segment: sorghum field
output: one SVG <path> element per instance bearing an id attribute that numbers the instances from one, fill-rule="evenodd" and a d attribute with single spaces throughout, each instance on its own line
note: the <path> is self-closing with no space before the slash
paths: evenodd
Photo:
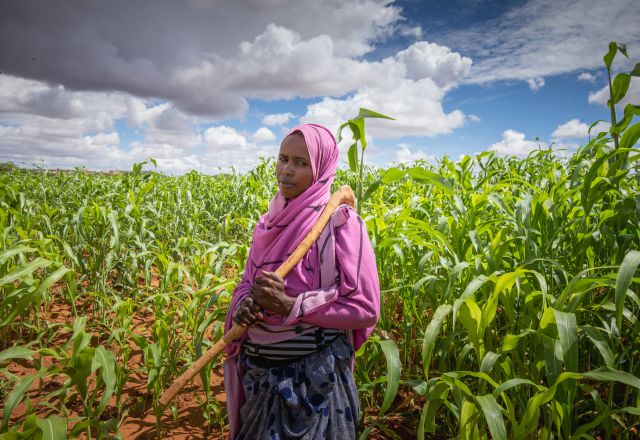
<path id="1" fill-rule="evenodd" d="M 630 124 L 640 109 L 631 105 L 619 122 L 613 116 L 611 132 L 596 134 L 572 156 L 543 148 L 522 159 L 487 152 L 455 162 L 445 157 L 436 164 L 419 162 L 394 168 L 373 169 L 351 161 L 350 169 L 338 172 L 335 185 L 362 186 L 361 209 L 377 256 L 383 305 L 376 333 L 357 354 L 355 374 L 360 388 L 362 438 L 509 439 L 637 438 L 640 425 L 640 300 L 638 293 L 640 254 L 640 150 L 634 148 L 640 134 L 640 123 Z M 151 162 L 136 164 L 131 172 L 113 174 L 16 169 L 5 165 L 0 177 L 0 438 L 223 438 L 226 425 L 219 358 L 162 413 L 157 398 L 176 376 L 219 337 L 232 290 L 243 270 L 252 229 L 275 191 L 274 162 L 265 161 L 250 173 L 209 176 L 193 172 L 175 177 L 155 173 Z"/>

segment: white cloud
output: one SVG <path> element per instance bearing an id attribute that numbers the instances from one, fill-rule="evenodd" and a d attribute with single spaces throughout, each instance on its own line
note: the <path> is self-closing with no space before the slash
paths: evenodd
<path id="1" fill-rule="evenodd" d="M 421 27 L 422 26 L 415 26 L 411 27 L 402 25 L 399 27 L 399 31 L 400 35 L 407 37 L 413 38 L 417 40 L 421 39 L 423 36 L 423 31 Z"/>
<path id="2" fill-rule="evenodd" d="M 418 160 L 431 161 L 435 161 L 435 156 L 432 154 L 427 154 L 425 151 L 418 149 L 411 151 L 410 146 L 403 144 L 398 144 L 399 149 L 396 152 L 396 158 L 398 163 L 414 162 Z"/>
<path id="3" fill-rule="evenodd" d="M 537 150 L 539 147 L 538 142 L 530 141 L 525 139 L 525 134 L 509 129 L 503 132 L 502 139 L 498 142 L 493 144 L 489 149 L 491 151 L 495 151 L 499 154 L 505 155 L 526 156 L 532 151 Z"/>
<path id="4" fill-rule="evenodd" d="M 527 79 L 527 82 L 530 88 L 533 92 L 536 92 L 541 89 L 545 85 L 545 81 L 544 78 L 540 77 L 535 77 L 537 78 L 531 78 Z"/>
<path id="5" fill-rule="evenodd" d="M 274 126 L 288 124 L 291 118 L 295 117 L 292 113 L 288 112 L 286 113 L 282 113 L 265 115 L 262 120 L 262 123 L 267 126 Z"/>
<path id="6" fill-rule="evenodd" d="M 500 80 L 524 80 L 573 72 L 579 69 L 599 69 L 603 67 L 602 56 L 608 50 L 608 41 L 624 41 L 631 48 L 640 46 L 640 35 L 637 24 L 640 20 L 640 10 L 636 0 L 617 0 L 613 2 L 603 2 L 599 0 L 568 0 L 559 2 L 552 0 L 530 0 L 511 7 L 499 17 L 464 28 L 457 28 L 440 32 L 432 39 L 437 43 L 450 47 L 472 58 L 474 63 L 466 82 L 479 83 Z M 616 59 L 615 64 L 626 62 L 621 57 Z"/>
<path id="7" fill-rule="evenodd" d="M 85 140 L 89 143 L 95 145 L 105 145 L 118 146 L 120 143 L 120 138 L 118 132 L 112 132 L 108 133 L 99 133 L 94 136 L 85 136 Z"/>
<path id="8" fill-rule="evenodd" d="M 253 137 L 257 142 L 261 142 L 272 141 L 276 139 L 276 136 L 272 131 L 265 127 L 261 127 L 254 133 Z"/>
<path id="9" fill-rule="evenodd" d="M 622 109 L 628 104 L 631 103 L 637 105 L 640 101 L 640 78 L 635 77 L 631 77 L 629 88 L 625 96 L 616 106 Z M 594 104 L 598 104 L 603 106 L 607 106 L 607 103 L 610 97 L 609 89 L 608 85 L 599 90 L 588 95 L 588 102 Z"/>
<path id="10" fill-rule="evenodd" d="M 481 121 L 481 118 L 478 116 L 474 114 L 470 114 L 469 116 L 468 114 L 468 119 L 472 122 L 476 123 Z"/>
<path id="11" fill-rule="evenodd" d="M 464 124 L 464 114 L 459 110 L 455 110 L 449 113 L 445 112 L 441 103 L 444 93 L 431 79 L 427 78 L 419 81 L 396 80 L 395 88 L 373 88 L 363 87 L 353 96 L 343 99 L 325 98 L 318 103 L 308 106 L 306 114 L 301 118 L 302 122 L 317 122 L 327 126 L 334 132 L 343 121 L 357 114 L 359 108 L 370 108 L 396 119 L 392 121 L 384 119 L 366 119 L 366 131 L 381 138 L 397 138 L 410 135 L 423 136 L 435 136 L 439 134 L 448 133 Z"/>
<path id="12" fill-rule="evenodd" d="M 468 73 L 472 63 L 471 59 L 451 51 L 448 47 L 441 46 L 436 44 L 421 41 L 413 44 L 408 48 L 399 52 L 395 57 L 396 61 L 405 69 L 405 78 L 416 81 L 425 78 L 431 78 L 437 85 L 445 90 L 459 83 L 460 79 Z"/>
<path id="13" fill-rule="evenodd" d="M 239 133 L 233 128 L 225 126 L 218 126 L 214 127 L 211 127 L 206 130 L 204 134 L 204 139 L 207 145 L 210 149 L 219 150 L 248 149 L 250 145 L 245 136 Z"/>
<path id="14" fill-rule="evenodd" d="M 367 132 L 382 138 L 395 138 L 412 135 L 421 136 L 435 136 L 439 134 L 448 133 L 464 124 L 465 116 L 459 109 L 446 113 L 443 108 L 442 101 L 446 92 L 457 84 L 470 68 L 471 60 L 451 51 L 447 48 L 423 42 L 414 44 L 394 57 L 387 58 L 378 63 L 386 75 L 380 78 L 378 83 L 369 84 L 363 83 L 354 94 L 342 99 L 326 98 L 317 103 L 308 106 L 306 114 L 301 118 L 301 122 L 317 122 L 327 125 L 331 130 L 336 130 L 340 123 L 356 114 L 361 107 L 373 109 L 397 120 L 393 121 L 379 119 L 367 119 Z"/>
<path id="15" fill-rule="evenodd" d="M 551 135 L 553 139 L 566 138 L 585 138 L 589 136 L 589 125 L 580 121 L 577 119 L 572 119 L 567 122 L 558 126 Z M 600 122 L 594 126 L 591 131 L 591 137 L 602 131 L 608 131 L 610 125 L 604 122 Z"/>
<path id="16" fill-rule="evenodd" d="M 72 0 L 61 0 L 54 5 L 42 0 L 27 4 L 12 0 L 3 10 L 3 24 L 0 28 L 0 41 L 13 41 L 0 47 L 3 73 L 58 84 L 73 90 L 116 90 L 143 98 L 151 97 L 170 102 L 181 111 L 217 118 L 241 117 L 248 108 L 247 97 L 271 99 L 344 92 L 355 85 L 348 75 L 337 74 L 368 65 L 351 60 L 372 51 L 375 43 L 388 37 L 402 20 L 401 9 L 388 0 L 341 1 L 279 0 L 274 2 L 223 0 L 212 2 L 193 1 L 180 3 L 141 0 L 132 5 L 124 0 L 102 2 L 80 9 Z M 56 89 L 51 89 L 48 96 L 41 96 L 38 105 L 54 104 L 58 107 Z M 331 71 L 335 72 L 323 81 L 323 75 Z M 242 26 L 238 26 L 236 17 L 242 17 Z M 300 66 L 313 66 L 319 69 L 304 68 Z"/>
<path id="17" fill-rule="evenodd" d="M 588 72 L 581 72 L 578 76 L 578 80 L 587 82 L 594 83 L 596 79 L 596 77 L 592 74 Z"/>

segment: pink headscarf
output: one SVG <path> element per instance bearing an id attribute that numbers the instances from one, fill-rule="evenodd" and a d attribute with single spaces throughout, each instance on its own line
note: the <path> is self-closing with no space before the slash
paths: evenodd
<path id="1" fill-rule="evenodd" d="M 335 138 L 330 131 L 321 125 L 313 124 L 304 124 L 294 128 L 287 136 L 299 131 L 303 135 L 307 146 L 311 162 L 313 177 L 311 186 L 298 196 L 287 203 L 279 190 L 271 202 L 265 220 L 266 229 L 256 228 L 253 238 L 252 247 L 252 263 L 256 269 L 274 270 L 295 248 L 311 229 L 321 214 L 322 210 L 330 198 L 330 191 L 338 163 L 339 153 Z"/>

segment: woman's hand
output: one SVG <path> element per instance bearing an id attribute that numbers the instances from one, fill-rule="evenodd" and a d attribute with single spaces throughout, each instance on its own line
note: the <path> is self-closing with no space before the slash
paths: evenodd
<path id="1" fill-rule="evenodd" d="M 259 305 L 255 303 L 254 299 L 250 296 L 249 296 L 240 302 L 233 318 L 234 321 L 239 324 L 245 326 L 249 326 L 253 324 L 256 319 L 262 319 L 263 317 L 260 311 L 261 309 Z"/>
<path id="2" fill-rule="evenodd" d="M 267 309 L 281 315 L 287 316 L 291 310 L 295 302 L 295 298 L 289 296 L 285 294 L 284 285 L 284 280 L 274 272 L 261 271 L 263 275 L 256 278 L 254 282 L 251 294 L 257 304 L 263 308 Z"/>

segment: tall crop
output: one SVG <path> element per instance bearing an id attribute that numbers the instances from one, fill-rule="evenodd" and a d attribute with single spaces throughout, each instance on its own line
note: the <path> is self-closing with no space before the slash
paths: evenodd
<path id="1" fill-rule="evenodd" d="M 628 91 L 627 79 L 639 74 L 639 67 L 618 74 L 611 79 L 611 131 L 596 134 L 572 156 L 558 155 L 551 149 L 540 149 L 522 159 L 486 152 L 454 162 L 446 157 L 434 164 L 421 161 L 384 169 L 368 168 L 363 160 L 364 116 L 383 116 L 369 110 L 347 123 L 357 140 L 351 150 L 349 170 L 339 171 L 335 183 L 361 188 L 360 206 L 376 255 L 382 291 L 381 318 L 376 332 L 357 354 L 355 373 L 363 402 L 362 439 L 376 432 L 387 437 L 530 438 L 632 438 L 640 418 L 640 300 L 637 289 L 640 258 L 640 200 L 637 106 L 628 104 L 620 119 L 615 107 Z M 249 173 L 207 176 L 194 171 L 175 178 L 144 169 L 155 165 L 152 160 L 135 165 L 131 172 L 110 174 L 2 168 L 0 179 L 0 396 L 2 411 L 0 435 L 9 438 L 57 437 L 113 438 L 126 418 L 161 409 L 157 400 L 161 390 L 219 337 L 233 287 L 241 276 L 253 228 L 275 191 L 273 161 L 267 159 Z M 211 370 L 201 372 L 204 391 L 201 407 L 210 429 L 225 429 L 224 414 L 210 387 Z M 626 54 L 625 47 L 613 42 L 604 62 L 610 75 L 616 53 Z M 142 380 L 143 396 L 125 392 L 128 382 Z M 66 319 L 51 320 L 51 311 L 63 310 Z M 164 426 L 158 418 L 157 436 L 162 438 Z"/>

